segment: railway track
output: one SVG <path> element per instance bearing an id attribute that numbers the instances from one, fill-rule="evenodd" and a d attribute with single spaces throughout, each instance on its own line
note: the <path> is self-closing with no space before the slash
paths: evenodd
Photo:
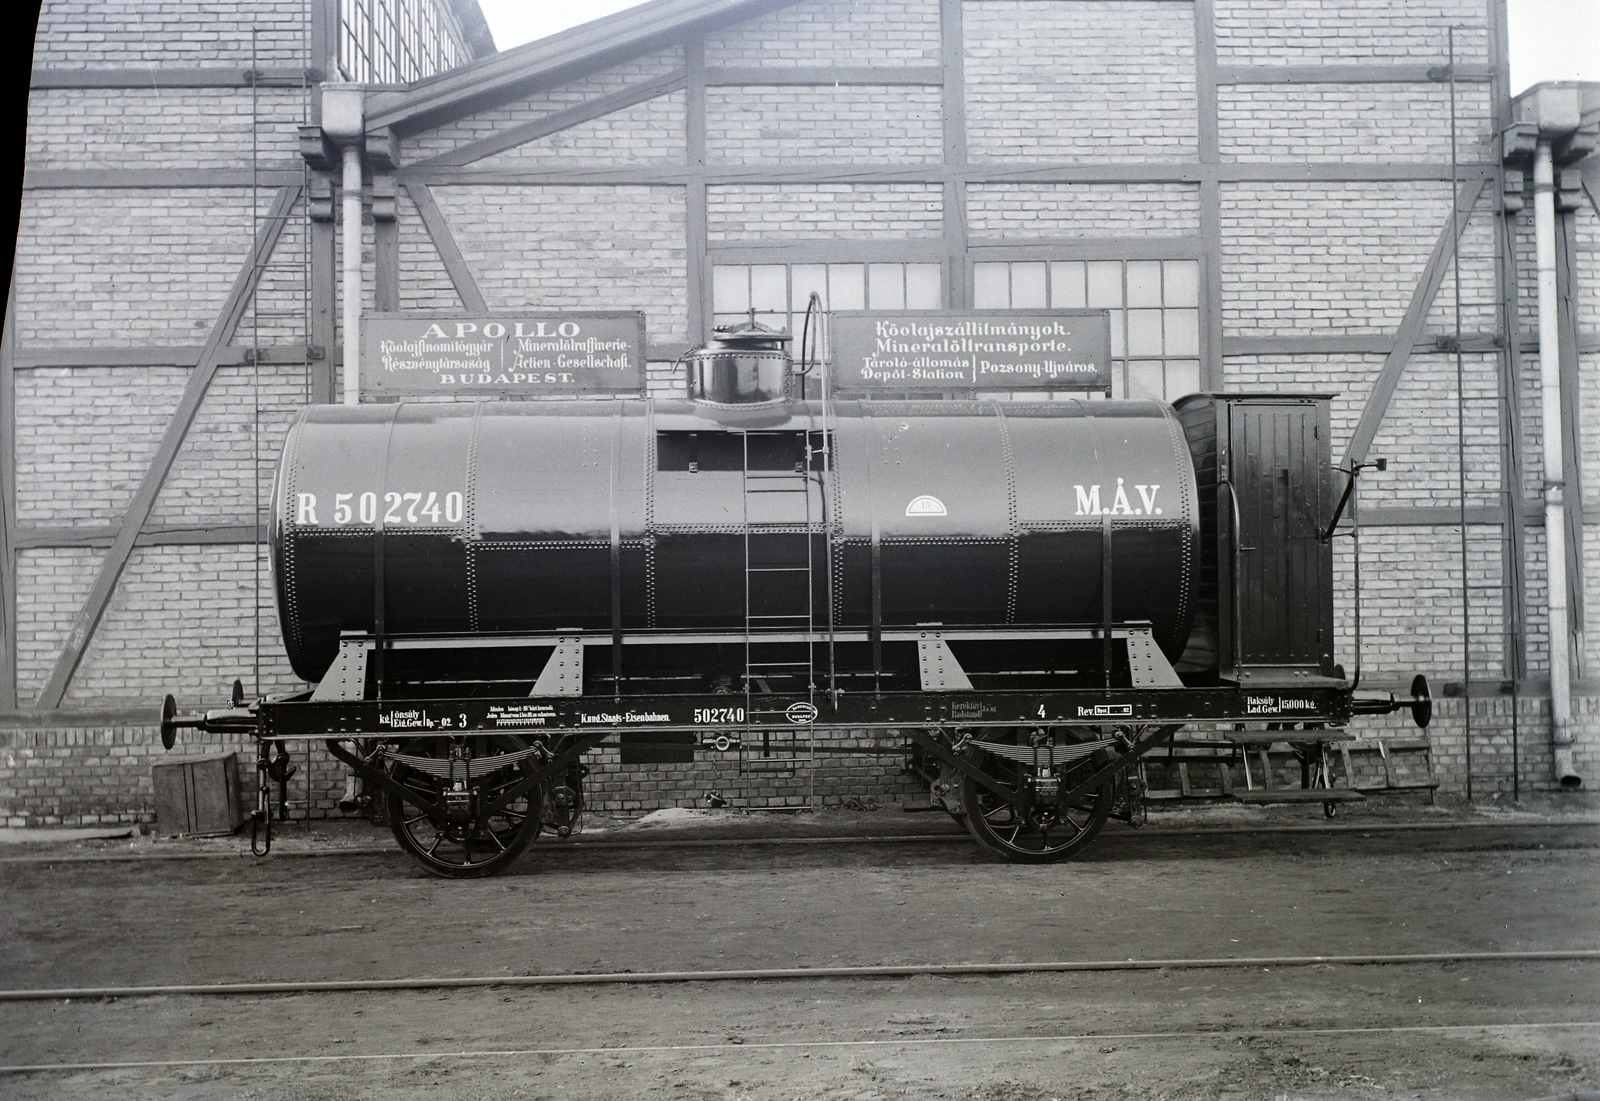
<path id="1" fill-rule="evenodd" d="M 773 968 L 456 977 L 122 986 L 0 990 L 0 1002 L 208 995 L 231 996 L 505 987 L 621 985 L 884 978 L 1210 969 L 1266 970 L 1293 967 L 1600 961 L 1600 950 L 1555 950 L 1336 955 L 1109 960 Z"/>
<path id="2" fill-rule="evenodd" d="M 1203 839 L 1209 837 L 1295 835 L 1359 836 L 1414 833 L 1429 834 L 1476 830 L 1498 833 L 1568 829 L 1600 830 L 1600 817 L 1555 820 L 1392 823 L 1359 824 L 1347 823 L 1232 826 L 1148 827 L 1105 831 L 1098 840 L 1102 845 L 1137 841 L 1148 838 Z M 581 837 L 558 841 L 541 839 L 528 851 L 535 856 L 571 851 L 669 850 L 707 848 L 954 844 L 968 844 L 971 839 L 968 833 L 954 831 L 914 834 L 829 835 L 792 837 L 615 838 Z M 232 859 L 253 855 L 247 848 L 234 849 L 128 853 L 73 853 L 65 855 L 34 853 L 0 857 L 0 865 L 114 863 Z M 275 848 L 265 859 L 290 859 L 402 855 L 392 843 L 308 848 Z M 1600 832 L 1595 833 L 1595 843 L 1600 845 Z"/>

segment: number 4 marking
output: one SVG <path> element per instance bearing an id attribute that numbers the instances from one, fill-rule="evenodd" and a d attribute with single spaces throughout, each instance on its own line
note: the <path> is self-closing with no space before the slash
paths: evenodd
<path id="1" fill-rule="evenodd" d="M 1045 718 L 1045 708 L 1043 704 L 1040 704 L 1038 710 L 1038 718 Z"/>

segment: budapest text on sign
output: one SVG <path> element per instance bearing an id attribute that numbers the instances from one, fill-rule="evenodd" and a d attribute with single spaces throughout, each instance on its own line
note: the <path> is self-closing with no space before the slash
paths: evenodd
<path id="1" fill-rule="evenodd" d="M 483 316 L 375 315 L 364 318 L 361 368 L 363 396 L 406 396 L 448 394 L 472 397 L 601 393 L 641 394 L 644 386 L 644 318 L 642 313 L 561 313 Z"/>

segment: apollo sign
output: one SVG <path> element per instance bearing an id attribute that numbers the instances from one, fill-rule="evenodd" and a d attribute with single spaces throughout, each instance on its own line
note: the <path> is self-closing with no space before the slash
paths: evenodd
<path id="1" fill-rule="evenodd" d="M 642 313 L 531 313 L 503 316 L 443 316 L 423 314 L 368 315 L 362 322 L 361 386 L 363 398 L 454 395 L 463 398 L 644 393 L 644 317 Z"/>

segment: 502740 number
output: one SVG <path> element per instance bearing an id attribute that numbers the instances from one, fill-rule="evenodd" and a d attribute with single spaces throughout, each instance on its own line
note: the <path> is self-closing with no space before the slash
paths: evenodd
<path id="1" fill-rule="evenodd" d="M 698 708 L 694 710 L 693 722 L 697 724 L 741 723 L 745 721 L 745 709 L 741 707 L 730 707 L 728 708 Z"/>
<path id="2" fill-rule="evenodd" d="M 385 525 L 440 526 L 461 523 L 464 512 L 464 498 L 462 492 L 412 491 L 391 491 L 381 494 L 369 491 L 360 493 L 334 493 L 330 504 L 326 499 L 319 503 L 318 494 L 296 493 L 294 505 L 294 522 L 301 526 L 376 525 L 380 520 Z"/>

